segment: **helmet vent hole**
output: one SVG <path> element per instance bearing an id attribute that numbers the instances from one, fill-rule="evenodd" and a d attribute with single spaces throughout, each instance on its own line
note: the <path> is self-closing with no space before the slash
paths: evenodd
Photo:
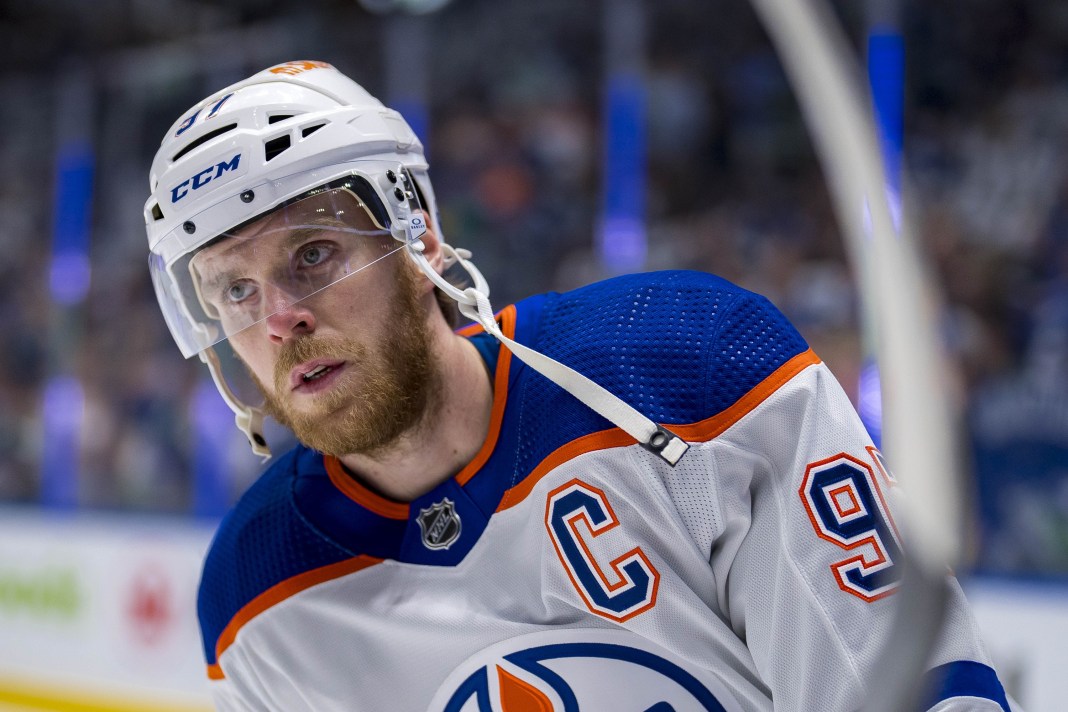
<path id="1" fill-rule="evenodd" d="M 264 143 L 265 155 L 265 161 L 270 161 L 286 150 L 290 148 L 291 144 L 290 136 L 288 134 L 269 140 Z"/>
<path id="2" fill-rule="evenodd" d="M 268 116 L 268 124 L 272 124 L 280 122 L 293 117 L 295 114 L 280 114 L 276 115 Z"/>
<path id="3" fill-rule="evenodd" d="M 237 127 L 237 123 L 232 123 L 204 134 L 191 142 L 184 147 L 171 158 L 172 162 L 176 161 L 196 148 L 208 141 L 224 133 L 231 131 Z"/>
<path id="4" fill-rule="evenodd" d="M 157 221 L 164 219 L 164 216 L 158 204 L 158 203 L 152 206 L 151 210 L 151 214 L 154 220 Z"/>
<path id="5" fill-rule="evenodd" d="M 301 133 L 301 137 L 304 138 L 308 136 L 321 128 L 327 124 L 321 123 L 312 126 L 308 126 L 302 129 Z"/>

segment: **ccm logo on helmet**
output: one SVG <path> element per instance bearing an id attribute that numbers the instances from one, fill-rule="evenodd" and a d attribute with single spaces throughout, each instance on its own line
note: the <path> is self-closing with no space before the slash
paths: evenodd
<path id="1" fill-rule="evenodd" d="M 176 203 L 188 194 L 190 190 L 197 190 L 213 180 L 221 177 L 225 172 L 236 171 L 240 164 L 241 154 L 239 153 L 228 160 L 221 161 L 200 171 L 190 178 L 183 181 L 171 189 L 172 204 Z"/>

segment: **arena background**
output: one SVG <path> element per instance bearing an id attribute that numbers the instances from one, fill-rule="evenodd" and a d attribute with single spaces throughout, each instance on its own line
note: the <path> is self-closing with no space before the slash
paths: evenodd
<path id="1" fill-rule="evenodd" d="M 0 5 L 0 324 L 0 709 L 202 709 L 206 701 L 193 607 L 199 560 L 217 520 L 261 470 L 199 362 L 182 360 L 160 317 L 149 279 L 142 213 L 151 159 L 165 131 L 184 111 L 209 93 L 273 64 L 294 59 L 327 60 L 407 116 L 427 144 L 444 230 L 451 243 L 472 249 L 499 306 L 539 291 L 568 289 L 620 271 L 684 268 L 711 271 L 767 295 L 797 324 L 877 431 L 877 406 L 866 373 L 855 288 L 812 147 L 779 61 L 747 2 L 505 0 L 243 0 L 221 4 L 186 0 L 1 0 Z M 860 61 L 872 58 L 888 133 L 900 119 L 904 162 L 913 183 L 904 201 L 948 303 L 942 327 L 961 372 L 958 396 L 966 416 L 976 519 L 976 569 L 961 573 L 1003 675 L 1028 710 L 1055 709 L 1068 690 L 1063 674 L 1068 633 L 1068 95 L 1068 5 L 1044 0 L 836 2 Z"/>

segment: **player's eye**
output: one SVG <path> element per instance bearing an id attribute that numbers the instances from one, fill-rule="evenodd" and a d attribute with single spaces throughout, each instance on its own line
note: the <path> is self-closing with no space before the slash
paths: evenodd
<path id="1" fill-rule="evenodd" d="M 312 243 L 301 248 L 297 254 L 297 262 L 299 267 L 312 267 L 320 265 L 324 262 L 334 253 L 334 249 L 327 244 L 321 243 Z"/>
<path id="2" fill-rule="evenodd" d="M 239 281 L 231 284 L 226 291 L 226 299 L 229 304 L 239 304 L 245 301 L 255 293 L 256 289 L 252 283 L 245 281 Z"/>

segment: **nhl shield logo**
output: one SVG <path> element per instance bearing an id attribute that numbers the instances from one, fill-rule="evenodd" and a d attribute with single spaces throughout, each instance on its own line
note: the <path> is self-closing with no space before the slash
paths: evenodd
<path id="1" fill-rule="evenodd" d="M 454 503 L 450 499 L 446 498 L 439 502 L 434 504 L 428 508 L 420 510 L 417 521 L 422 531 L 422 542 L 429 549 L 434 550 L 447 549 L 459 538 L 461 531 L 461 520 L 456 512 Z"/>

